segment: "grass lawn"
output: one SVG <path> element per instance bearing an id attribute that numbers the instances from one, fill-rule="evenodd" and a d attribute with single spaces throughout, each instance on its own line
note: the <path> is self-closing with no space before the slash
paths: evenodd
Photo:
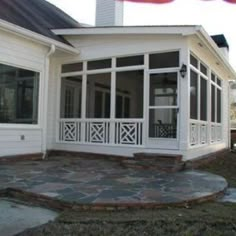
<path id="1" fill-rule="evenodd" d="M 193 206 L 188 208 L 171 208 L 156 210 L 133 210 L 117 212 L 76 212 L 70 211 L 62 213 L 56 220 L 38 228 L 32 229 L 20 234 L 22 236 L 40 236 L 80 235 L 123 236 L 127 236 L 136 235 L 140 236 L 151 235 L 170 236 L 174 235 L 189 236 L 220 236 L 232 236 L 236 235 L 236 204 L 211 202 Z M 230 187 L 236 187 L 236 154 L 231 153 L 200 168 L 200 169 L 224 176 L 228 180 Z"/>

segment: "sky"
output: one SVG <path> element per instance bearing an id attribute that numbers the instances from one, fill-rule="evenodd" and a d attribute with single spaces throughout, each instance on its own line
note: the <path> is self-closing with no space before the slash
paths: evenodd
<path id="1" fill-rule="evenodd" d="M 219 34 L 224 34 L 230 47 L 229 58 L 231 64 L 236 71 L 236 4 L 231 4 L 221 0 L 174 0 L 176 1 L 166 4 L 146 4 L 126 2 L 124 6 L 124 25 L 202 25 L 210 35 Z M 79 22 L 94 25 L 95 23 L 95 18 L 96 0 L 47 0 L 50 2 L 60 8 Z"/>

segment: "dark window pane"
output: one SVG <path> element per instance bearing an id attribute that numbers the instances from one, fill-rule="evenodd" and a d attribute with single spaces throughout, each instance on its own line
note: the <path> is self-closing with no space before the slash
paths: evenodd
<path id="1" fill-rule="evenodd" d="M 198 68 L 198 60 L 192 55 L 190 55 L 190 64 L 194 66 L 196 68 Z"/>
<path id="2" fill-rule="evenodd" d="M 95 94 L 95 118 L 102 118 L 102 114 L 103 98 L 103 93 L 100 91 L 96 91 Z"/>
<path id="3" fill-rule="evenodd" d="M 105 93 L 105 118 L 110 118 L 110 93 Z"/>
<path id="4" fill-rule="evenodd" d="M 201 92 L 200 90 L 201 96 L 200 111 L 201 111 L 200 115 L 200 119 L 204 121 L 208 120 L 207 119 L 207 80 L 206 80 L 203 78 L 201 78 Z"/>
<path id="5" fill-rule="evenodd" d="M 152 138 L 176 138 L 177 120 L 177 110 L 175 109 L 150 109 L 149 118 L 149 137 Z"/>
<path id="6" fill-rule="evenodd" d="M 149 59 L 149 67 L 150 69 L 161 68 L 178 67 L 179 67 L 179 52 L 169 52 L 165 53 L 162 53 L 150 54 Z"/>
<path id="7" fill-rule="evenodd" d="M 89 118 L 109 118 L 110 116 L 110 100 L 111 80 L 111 73 L 101 73 L 103 74 L 98 74 L 88 75 L 87 78 L 87 92 L 86 103 L 87 101 L 86 108 L 86 117 Z"/>
<path id="8" fill-rule="evenodd" d="M 124 113 L 124 118 L 130 118 L 130 98 L 127 98 L 126 96 L 125 100 Z"/>
<path id="9" fill-rule="evenodd" d="M 213 85 L 211 85 L 211 121 L 214 122 L 216 121 L 215 116 L 215 86 Z"/>
<path id="10" fill-rule="evenodd" d="M 88 70 L 93 70 L 100 69 L 111 68 L 111 59 L 105 59 L 103 60 L 89 61 L 87 67 L 88 65 Z"/>
<path id="11" fill-rule="evenodd" d="M 0 123 L 8 123 L 31 124 L 38 124 L 38 108 L 39 86 L 39 73 L 6 65 L 0 64 Z"/>
<path id="12" fill-rule="evenodd" d="M 211 80 L 214 82 L 216 82 L 216 77 L 212 72 L 211 76 Z"/>
<path id="13" fill-rule="evenodd" d="M 116 106 L 116 118 L 143 118 L 143 90 L 144 74 L 143 70 L 140 70 L 136 71 L 131 71 L 117 72 L 116 75 L 116 99 L 117 97 Z"/>
<path id="14" fill-rule="evenodd" d="M 116 95 L 116 118 L 122 118 L 122 117 L 123 111 L 122 113 L 123 109 L 122 110 L 123 106 L 123 97 L 118 95 L 117 97 Z"/>
<path id="15" fill-rule="evenodd" d="M 190 118 L 193 119 L 198 119 L 198 74 L 191 70 L 191 74 L 190 91 Z"/>
<path id="16" fill-rule="evenodd" d="M 119 67 L 130 66 L 139 65 L 143 65 L 144 63 L 144 56 L 142 55 L 138 56 L 134 56 L 119 58 L 117 58 L 117 65 L 115 66 Z"/>
<path id="17" fill-rule="evenodd" d="M 221 84 L 222 82 L 218 77 L 217 79 L 217 83 L 221 88 Z"/>
<path id="18" fill-rule="evenodd" d="M 220 123 L 221 123 L 221 90 L 219 89 L 217 89 L 217 122 Z"/>
<path id="19" fill-rule="evenodd" d="M 203 74 L 207 75 L 207 69 L 201 62 L 200 66 L 200 70 Z"/>
<path id="20" fill-rule="evenodd" d="M 81 62 L 79 63 L 75 63 L 62 65 L 62 73 L 77 72 L 78 70 L 78 72 L 83 70 L 83 63 Z"/>
<path id="21" fill-rule="evenodd" d="M 158 74 L 152 74 L 150 77 L 150 98 L 149 102 L 150 106 L 172 106 L 177 105 L 177 73 L 160 73 Z"/>
<path id="22" fill-rule="evenodd" d="M 73 76 L 69 77 L 62 78 L 61 89 L 61 118 L 81 118 L 81 108 L 82 92 L 81 87 L 82 89 L 82 76 L 76 76 L 72 77 Z"/>

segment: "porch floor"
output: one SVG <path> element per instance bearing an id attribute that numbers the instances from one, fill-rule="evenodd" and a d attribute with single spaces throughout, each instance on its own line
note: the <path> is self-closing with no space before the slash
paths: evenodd
<path id="1" fill-rule="evenodd" d="M 73 202 L 80 204 L 144 204 L 148 203 L 153 204 L 161 204 L 178 203 L 205 198 L 223 191 L 227 186 L 225 179 L 219 176 L 204 172 L 194 171 L 187 171 L 175 173 L 164 173 L 153 170 L 132 169 L 130 168 L 126 169 L 121 166 L 119 162 L 101 159 L 73 157 L 50 157 L 49 160 L 39 161 L 26 161 L 0 164 L 0 189 L 11 188 L 15 188 L 34 193 L 39 194 L 66 201 Z"/>

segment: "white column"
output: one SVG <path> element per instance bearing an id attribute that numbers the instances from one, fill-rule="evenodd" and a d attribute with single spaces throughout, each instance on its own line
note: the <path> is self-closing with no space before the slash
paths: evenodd
<path id="1" fill-rule="evenodd" d="M 189 123 L 190 117 L 190 71 L 189 67 L 190 61 L 189 56 L 190 58 L 190 52 L 188 46 L 188 41 L 185 41 L 185 43 L 182 47 L 180 53 L 180 67 L 181 67 L 183 63 L 187 65 L 187 73 L 185 77 L 183 79 L 179 74 L 179 88 L 178 92 L 179 102 L 179 115 L 178 113 L 179 121 L 178 131 L 179 133 L 178 137 L 179 141 L 179 149 L 182 150 L 186 151 L 189 147 L 190 133 L 190 121 Z"/>
<path id="2" fill-rule="evenodd" d="M 87 69 L 87 62 L 84 62 L 84 69 L 83 67 L 84 72 L 82 78 L 82 97 L 81 114 L 82 123 L 81 126 L 81 141 L 83 144 L 86 140 L 85 138 L 86 132 L 85 128 L 86 112 L 86 105 L 87 89 L 87 73 L 86 75 Z"/>
<path id="3" fill-rule="evenodd" d="M 110 144 L 114 144 L 115 142 L 115 124 L 116 106 L 116 74 L 115 70 L 116 64 L 116 58 L 112 58 L 112 65 L 111 82 L 111 96 L 110 113 L 110 121 L 111 119 L 110 128 Z"/>
<path id="4" fill-rule="evenodd" d="M 207 123 L 208 121 L 207 129 L 207 135 L 208 135 L 207 139 L 207 143 L 210 144 L 211 144 L 211 69 L 209 68 L 208 80 L 207 93 Z"/>
<path id="5" fill-rule="evenodd" d="M 144 85 L 143 100 L 143 117 L 144 121 L 143 128 L 143 134 L 142 141 L 144 146 L 146 146 L 148 144 L 149 130 L 149 76 L 148 72 L 149 64 L 149 54 L 145 54 L 144 57 L 144 63 L 145 67 L 144 74 L 144 80 L 143 87 Z"/>

